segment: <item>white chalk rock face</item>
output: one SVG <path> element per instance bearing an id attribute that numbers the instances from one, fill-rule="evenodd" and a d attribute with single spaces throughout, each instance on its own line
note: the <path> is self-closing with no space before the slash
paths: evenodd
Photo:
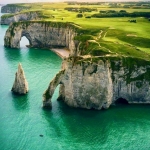
<path id="1" fill-rule="evenodd" d="M 16 14 L 13 15 L 15 16 L 7 16 L 6 18 L 6 15 L 1 16 L 1 24 L 4 25 L 9 25 L 14 22 L 24 21 L 35 20 L 40 20 L 40 14 L 37 10 L 36 12 L 27 12 Z"/>
<path id="2" fill-rule="evenodd" d="M 49 108 L 52 106 L 51 101 L 54 91 L 59 84 L 60 84 L 58 100 L 62 100 L 68 105 L 72 107 L 84 108 L 89 109 L 95 109 L 99 110 L 104 108 L 105 109 L 109 108 L 110 106 L 115 104 L 122 100 L 119 99 L 125 99 L 126 103 L 133 104 L 137 103 L 138 104 L 150 104 L 150 62 L 143 60 L 138 60 L 134 58 L 112 58 L 108 59 L 101 58 L 96 62 L 83 61 L 79 61 L 73 64 L 71 59 L 63 60 L 62 66 L 62 70 L 58 73 L 50 83 L 49 86 L 43 95 L 43 107 L 51 106 Z"/>
<path id="3" fill-rule="evenodd" d="M 25 76 L 21 63 L 19 63 L 18 67 L 18 71 L 16 72 L 15 79 L 12 89 L 12 93 L 13 92 L 17 94 L 26 94 L 28 91 L 28 83 L 25 77 Z"/>

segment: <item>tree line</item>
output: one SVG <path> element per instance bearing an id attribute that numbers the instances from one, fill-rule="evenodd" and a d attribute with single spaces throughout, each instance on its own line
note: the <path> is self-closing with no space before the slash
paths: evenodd
<path id="1" fill-rule="evenodd" d="M 65 7 L 67 8 L 63 8 L 68 11 L 69 11 L 82 13 L 83 12 L 88 12 L 97 11 L 97 9 L 95 8 L 87 8 L 83 7 L 79 8 L 73 7 Z"/>
<path id="2" fill-rule="evenodd" d="M 150 18 L 150 12 L 135 12 L 131 13 L 124 11 L 125 12 L 121 11 L 118 12 L 114 11 L 110 11 L 112 12 L 107 13 L 109 12 L 104 12 L 106 13 L 102 12 L 104 13 L 101 12 L 97 14 L 93 14 L 91 17 L 102 18 L 106 18 L 109 17 L 107 18 L 112 17 L 143 17 Z"/>

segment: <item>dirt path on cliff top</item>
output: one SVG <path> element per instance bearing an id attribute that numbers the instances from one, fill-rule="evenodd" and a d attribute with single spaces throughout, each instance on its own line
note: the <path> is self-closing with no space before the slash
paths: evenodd
<path id="1" fill-rule="evenodd" d="M 65 58 L 69 57 L 70 52 L 68 51 L 70 50 L 62 49 L 56 49 L 52 48 L 54 49 L 50 49 L 62 58 L 64 58 L 67 57 Z"/>

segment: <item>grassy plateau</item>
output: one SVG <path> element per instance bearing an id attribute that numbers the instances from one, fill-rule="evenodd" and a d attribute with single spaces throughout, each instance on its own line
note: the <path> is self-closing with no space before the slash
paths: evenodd
<path id="1" fill-rule="evenodd" d="M 84 34 L 83 34 L 74 38 L 79 41 L 80 41 L 80 45 L 81 55 L 86 55 L 96 57 L 109 55 L 114 56 L 121 56 L 145 59 L 146 60 L 150 60 L 150 35 L 149 37 L 150 29 L 150 2 L 142 2 L 110 3 L 105 3 L 101 2 L 97 3 L 81 3 L 72 2 L 68 3 L 45 3 L 23 4 L 12 4 L 7 7 L 23 7 L 22 11 L 15 14 L 8 14 L 3 17 L 11 17 L 19 13 L 23 13 L 31 11 L 36 11 L 40 12 L 40 21 L 68 22 L 72 22 L 77 25 L 80 29 L 84 30 Z"/>

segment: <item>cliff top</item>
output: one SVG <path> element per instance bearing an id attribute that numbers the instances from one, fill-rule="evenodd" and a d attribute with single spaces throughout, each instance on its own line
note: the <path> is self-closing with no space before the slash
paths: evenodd
<path id="1" fill-rule="evenodd" d="M 44 17 L 41 12 L 41 11 L 36 10 L 38 11 L 33 10 L 29 11 L 30 10 L 24 10 L 26 11 L 16 12 L 18 13 L 5 14 L 1 16 L 2 19 L 9 18 L 13 17 L 17 15 L 24 15 L 22 14 L 30 15 L 32 13 L 36 13 L 40 16 L 38 17 Z"/>
<path id="2" fill-rule="evenodd" d="M 31 12 L 39 12 L 39 14 L 42 19 L 40 20 L 30 22 L 30 21 L 23 23 L 27 25 L 34 23 L 41 23 L 49 26 L 50 25 L 56 27 L 65 27 L 67 26 L 75 29 L 79 34 L 75 38 L 76 41 L 77 39 L 80 43 L 79 47 L 81 52 L 81 55 L 99 57 L 109 55 L 111 55 L 140 58 L 143 59 L 150 60 L 150 40 L 149 36 L 150 30 L 148 17 L 143 17 L 143 15 L 149 15 L 149 9 L 145 8 L 141 2 L 135 10 L 137 3 L 132 3 L 132 7 L 131 5 L 129 9 L 125 7 L 130 4 L 123 2 L 118 5 L 114 5 L 111 3 L 107 4 L 103 3 L 74 3 L 76 2 L 71 3 L 46 3 L 24 4 L 15 4 L 7 5 L 8 7 L 11 6 L 17 7 L 18 6 L 31 7 L 27 10 Z M 127 17 L 129 13 L 135 16 L 132 17 Z M 118 17 L 123 14 L 121 13 L 126 13 L 125 16 Z M 20 14 L 26 12 L 24 8 Z M 96 13 L 98 18 L 92 16 Z M 16 26 L 22 23 L 14 23 Z M 119 15 L 116 17 L 115 15 Z"/>
<path id="3" fill-rule="evenodd" d="M 79 26 L 81 25 L 78 25 L 72 22 L 63 22 L 51 21 L 35 20 L 33 21 L 24 21 L 16 22 L 12 23 L 11 27 L 12 25 L 12 29 L 13 28 L 20 25 L 22 26 L 23 25 L 24 26 L 25 24 L 26 27 L 32 24 L 36 24 L 34 23 L 41 24 L 43 26 L 49 27 L 62 28 L 71 28 L 79 32 L 80 32 L 80 29 L 82 32 L 82 27 Z"/>
<path id="4" fill-rule="evenodd" d="M 88 56 L 93 57 L 97 59 L 101 57 L 115 56 L 116 57 L 131 57 L 144 59 L 150 61 L 150 54 L 148 51 L 146 52 L 135 46 L 131 44 L 140 44 L 140 46 L 147 47 L 149 46 L 149 40 L 148 38 L 136 37 L 130 36 L 133 38 L 127 37 L 128 33 L 123 32 L 120 30 L 113 29 L 107 28 L 96 29 L 95 27 L 94 29 L 88 28 L 84 28 L 81 26 L 72 22 L 64 22 L 44 21 L 24 21 L 22 22 L 15 22 L 10 26 L 9 30 L 13 30 L 11 31 L 13 37 L 13 31 L 15 27 L 22 26 L 25 28 L 33 24 L 40 24 L 41 27 L 46 27 L 63 28 L 67 28 L 72 29 L 79 34 L 73 39 L 79 41 L 79 45 L 80 55 L 81 55 L 85 58 Z M 114 35 L 123 40 L 125 39 L 128 42 L 123 42 L 119 41 L 119 42 L 113 39 Z M 113 38 L 111 40 L 107 40 L 106 36 Z"/>

